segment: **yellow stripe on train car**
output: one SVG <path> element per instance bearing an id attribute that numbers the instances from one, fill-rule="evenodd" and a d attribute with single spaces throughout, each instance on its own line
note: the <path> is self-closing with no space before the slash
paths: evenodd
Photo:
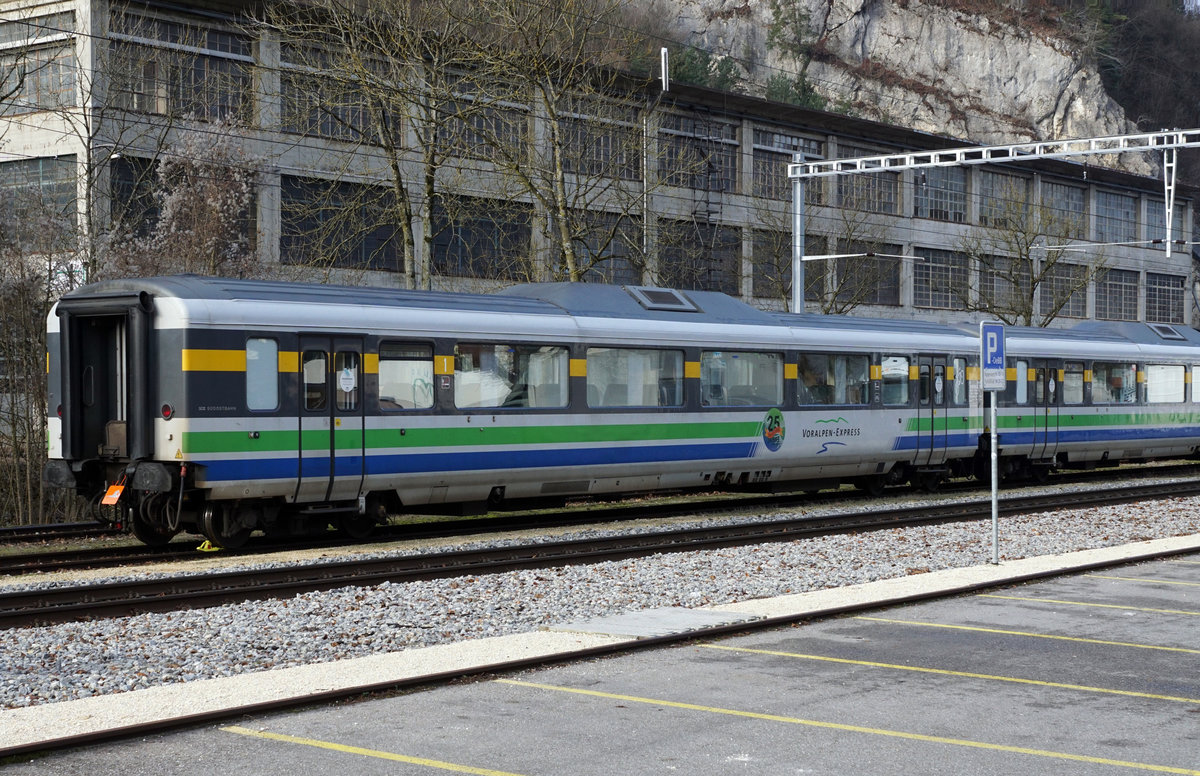
<path id="1" fill-rule="evenodd" d="M 242 372 L 246 371 L 246 350 L 185 349 L 183 348 L 181 362 L 183 371 L 203 371 Z"/>

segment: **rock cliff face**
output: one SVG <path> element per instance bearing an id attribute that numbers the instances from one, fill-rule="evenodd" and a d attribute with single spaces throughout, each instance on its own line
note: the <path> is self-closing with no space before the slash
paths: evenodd
<path id="1" fill-rule="evenodd" d="M 1104 89 L 1093 62 L 1048 26 L 1040 29 L 919 0 L 783 0 L 799 4 L 808 13 L 808 39 L 816 48 L 807 79 L 833 110 L 983 144 L 1126 134 L 1138 131 Z M 796 71 L 796 63 L 767 48 L 767 32 L 772 16 L 768 0 L 666 0 L 678 9 L 678 37 L 742 64 L 752 85 L 748 90 L 760 93 L 772 74 Z M 1144 173 L 1153 172 L 1143 160 L 1126 158 L 1123 165 Z"/>

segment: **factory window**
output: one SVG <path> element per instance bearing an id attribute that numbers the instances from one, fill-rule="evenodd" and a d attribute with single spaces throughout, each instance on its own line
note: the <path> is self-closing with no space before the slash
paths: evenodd
<path id="1" fill-rule="evenodd" d="M 1138 295 L 1139 273 L 1133 270 L 1109 269 L 1102 271 L 1098 276 L 1096 282 L 1095 305 L 1096 309 L 1095 314 L 1098 319 L 1109 320 L 1127 320 L 1132 321 L 1138 319 Z"/>
<path id="2" fill-rule="evenodd" d="M 917 248 L 913 251 L 918 257 L 914 264 L 914 307 L 952 309 L 965 309 L 964 297 L 969 293 L 968 278 L 968 263 L 965 254 L 944 250 Z"/>
<path id="3" fill-rule="evenodd" d="M 1060 261 L 1045 269 L 1041 292 L 1040 305 L 1043 316 L 1050 316 L 1086 318 L 1088 274 L 1086 269 L 1083 265 L 1067 263 Z"/>
<path id="4" fill-rule="evenodd" d="M 579 175 L 637 181 L 642 178 L 643 135 L 636 111 L 623 102 L 576 97 L 568 99 L 564 107 L 568 113 L 558 120 L 563 139 L 563 164 L 567 172 Z"/>
<path id="5" fill-rule="evenodd" d="M 280 245 L 281 263 L 306 266 L 321 270 L 331 267 L 394 271 L 399 269 L 400 244 L 399 229 L 394 220 L 394 194 L 386 187 L 289 176 L 281 176 L 281 230 Z"/>
<path id="6" fill-rule="evenodd" d="M 836 260 L 836 273 L 832 279 L 834 284 L 833 292 L 837 302 L 852 306 L 862 304 L 898 306 L 900 302 L 901 245 L 875 242 L 852 241 L 840 243 L 838 253 L 865 255 L 844 257 Z M 829 262 L 808 262 L 809 266 Z"/>
<path id="7" fill-rule="evenodd" d="M 431 260 L 432 271 L 437 275 L 458 277 L 508 279 L 528 278 L 531 272 L 532 209 L 525 203 L 480 198 L 443 196 L 437 198 L 432 210 L 432 221 L 434 232 Z"/>
<path id="8" fill-rule="evenodd" d="M 684 360 L 682 351 L 604 347 L 592 347 L 587 350 L 587 399 L 589 407 L 679 406 L 683 405 L 683 390 Z"/>
<path id="9" fill-rule="evenodd" d="M 1095 241 L 1100 242 L 1134 242 L 1137 238 L 1137 200 L 1134 196 L 1099 190 L 1096 194 L 1096 230 Z"/>
<path id="10" fill-rule="evenodd" d="M 659 145 L 659 174 L 664 184 L 711 192 L 736 192 L 738 188 L 738 166 L 739 148 L 737 138 L 738 130 L 737 125 L 704 116 L 668 114 L 663 117 L 658 139 Z"/>
<path id="11" fill-rule="evenodd" d="M 850 210 L 890 214 L 898 213 L 899 191 L 899 177 L 897 173 L 881 172 L 843 175 L 837 177 L 838 202 L 840 207 Z M 840 144 L 837 149 L 837 158 L 850 159 L 881 155 L 879 151 Z M 808 185 L 817 185 L 821 179 L 812 179 Z"/>
<path id="12" fill-rule="evenodd" d="M 1040 211 L 1044 231 L 1049 234 L 1069 239 L 1084 239 L 1087 235 L 1087 223 L 1085 203 L 1085 189 L 1078 187 L 1060 183 L 1045 182 L 1043 186 L 1043 201 Z"/>
<path id="13" fill-rule="evenodd" d="M 1135 403 L 1137 398 L 1136 381 L 1137 372 L 1136 364 L 1095 362 L 1093 366 L 1092 397 L 1093 404 L 1120 403 Z"/>
<path id="14" fill-rule="evenodd" d="M 902 356 L 885 356 L 882 360 L 881 370 L 882 376 L 882 400 L 884 405 L 901 406 L 909 405 L 909 384 L 910 370 L 908 357 Z"/>
<path id="15" fill-rule="evenodd" d="M 429 409 L 434 404 L 432 348 L 428 345 L 390 342 L 380 344 L 378 372 L 378 385 L 379 405 L 382 410 L 417 409 Z"/>
<path id="16" fill-rule="evenodd" d="M 824 145 L 821 141 L 767 128 L 756 128 L 753 133 L 753 192 L 755 196 L 779 200 L 790 200 L 792 196 L 792 182 L 788 176 L 788 165 L 792 163 L 796 154 L 802 153 L 805 160 L 818 160 L 824 158 Z M 824 179 L 808 179 L 804 184 L 805 200 L 808 204 L 823 204 Z"/>
<path id="17" fill-rule="evenodd" d="M 779 405 L 783 398 L 783 357 L 777 353 L 765 353 L 722 351 L 704 351 L 701 355 L 701 392 L 703 404 L 713 406 L 746 406 Z"/>
<path id="18" fill-rule="evenodd" d="M 701 222 L 660 220 L 658 239 L 660 261 L 659 282 L 662 286 L 681 289 L 718 291 L 733 296 L 740 296 L 742 232 L 737 228 Z"/>
<path id="19" fill-rule="evenodd" d="M 988 170 L 980 171 L 979 221 L 981 225 L 997 228 L 1005 228 L 1011 226 L 1018 228 L 1025 218 L 1029 206 L 1028 189 L 1028 180 L 1022 177 Z"/>
<path id="20" fill-rule="evenodd" d="M 7 98 L 0 103 L 0 115 L 10 115 L 74 107 L 76 102 L 76 80 L 77 64 L 73 44 L 69 41 L 39 48 L 7 51 L 0 55 L 0 94 Z"/>
<path id="21" fill-rule="evenodd" d="M 278 344 L 274 339 L 260 338 L 249 338 L 246 345 L 246 393 L 248 409 L 254 411 L 270 411 L 279 407 Z"/>
<path id="22" fill-rule="evenodd" d="M 455 349 L 455 405 L 460 408 L 552 408 L 567 406 L 568 353 L 565 347 L 479 343 L 459 343 Z"/>
<path id="23" fill-rule="evenodd" d="M 1148 272 L 1146 276 L 1146 318 L 1147 322 L 1184 323 L 1184 291 L 1185 277 L 1181 276 Z"/>
<path id="24" fill-rule="evenodd" d="M 915 184 L 915 217 L 959 223 L 966 222 L 966 170 L 962 168 L 930 168 L 918 172 Z"/>
<path id="25" fill-rule="evenodd" d="M 867 356 L 851 355 L 833 355 L 805 353 L 800 356 L 799 367 L 799 404 L 805 405 L 848 404 L 857 405 L 869 403 L 869 360 Z"/>
<path id="26" fill-rule="evenodd" d="M 1185 397 L 1185 368 L 1181 365 L 1150 364 L 1145 366 L 1146 376 L 1146 402 L 1151 404 L 1158 403 L 1176 403 L 1183 402 Z"/>
<path id="27" fill-rule="evenodd" d="M 111 59 L 109 92 L 116 107 L 141 112 L 206 120 L 248 120 L 252 105 L 252 77 L 251 38 L 247 35 L 213 28 L 201 23 L 192 23 L 148 15 L 137 11 L 114 7 L 110 14 Z"/>
<path id="28" fill-rule="evenodd" d="M 1172 216 L 1171 235 L 1167 236 L 1166 221 L 1166 207 L 1163 201 L 1150 200 L 1146 204 L 1146 240 L 1173 241 L 1186 242 L 1189 229 L 1189 225 L 1186 219 L 1186 207 L 1181 204 L 1176 204 L 1173 209 Z M 1158 249 L 1165 249 L 1164 243 L 1160 242 L 1149 247 Z M 1172 249 L 1178 251 L 1179 247 Z"/>

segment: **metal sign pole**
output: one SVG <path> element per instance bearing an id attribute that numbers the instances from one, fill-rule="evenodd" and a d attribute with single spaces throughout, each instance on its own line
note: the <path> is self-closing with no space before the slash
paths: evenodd
<path id="1" fill-rule="evenodd" d="M 1007 383 L 1005 356 L 1005 330 L 1003 324 L 994 322 L 981 322 L 980 327 L 981 386 L 983 391 L 991 393 L 990 410 L 990 462 L 992 529 L 992 564 L 999 565 L 998 492 L 998 449 L 997 406 L 1001 392 L 1005 390 Z"/>
<path id="2" fill-rule="evenodd" d="M 992 537 L 992 565 L 999 565 L 999 555 L 998 544 L 999 540 L 998 521 L 998 445 L 997 422 L 997 392 L 993 391 L 990 412 L 990 452 Z"/>

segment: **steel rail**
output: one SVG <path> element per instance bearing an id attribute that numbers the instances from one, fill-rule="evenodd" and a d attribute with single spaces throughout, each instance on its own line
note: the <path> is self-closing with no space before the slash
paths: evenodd
<path id="1" fill-rule="evenodd" d="M 976 500 L 971 502 L 866 512 L 851 515 L 780 519 L 703 528 L 677 529 L 602 538 L 532 543 L 508 547 L 428 553 L 384 558 L 345 560 L 147 580 L 103 583 L 0 593 L 0 629 L 202 607 L 345 587 L 498 573 L 519 569 L 544 568 L 750 544 L 794 540 L 830 534 L 977 519 L 990 517 L 990 501 Z M 1002 512 L 1007 515 L 1068 508 L 1078 508 L 1200 494 L 1200 482 L 1192 482 L 1023 497 L 1005 500 Z"/>
<path id="2" fill-rule="evenodd" d="M 265 537 L 254 537 L 248 545 L 237 550 L 221 549 L 222 557 L 258 555 L 312 547 L 360 546 L 426 539 L 444 539 L 510 531 L 539 530 L 600 523 L 635 518 L 660 518 L 733 512 L 750 509 L 775 509 L 816 503 L 825 506 L 841 501 L 863 498 L 861 491 L 827 491 L 817 497 L 804 491 L 766 494 L 696 494 L 678 501 L 618 502 L 538 512 L 495 513 L 491 516 L 468 519 L 439 519 L 427 523 L 381 526 L 372 535 L 362 539 L 344 539 L 333 532 L 281 542 Z M 117 568 L 163 562 L 186 562 L 203 558 L 205 554 L 196 552 L 194 543 L 178 541 L 164 547 L 152 548 L 143 545 L 62 550 L 38 549 L 18 554 L 0 555 L 0 576 L 29 574 L 68 570 Z M 1084 472 L 1061 473 L 1054 478 L 1057 484 L 1080 483 L 1100 479 L 1111 484 L 1114 478 L 1147 476 L 1145 471 L 1092 470 Z M 1161 477 L 1196 476 L 1200 468 L 1195 462 L 1156 468 L 1152 473 Z M 977 482 L 947 484 L 939 493 L 971 493 L 980 489 Z"/>

